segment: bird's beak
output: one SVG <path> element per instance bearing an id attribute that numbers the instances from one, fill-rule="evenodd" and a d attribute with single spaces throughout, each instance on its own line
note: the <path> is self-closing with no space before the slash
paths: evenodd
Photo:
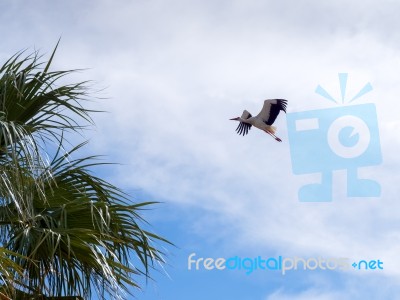
<path id="1" fill-rule="evenodd" d="M 239 117 L 234 118 L 230 119 L 231 120 L 239 120 Z"/>

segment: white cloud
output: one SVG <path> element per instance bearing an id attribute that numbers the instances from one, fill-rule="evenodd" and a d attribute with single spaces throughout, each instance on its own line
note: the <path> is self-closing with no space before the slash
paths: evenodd
<path id="1" fill-rule="evenodd" d="M 272 6 L 272 12 L 259 2 L 252 2 L 257 8 L 245 10 L 241 1 L 223 11 L 211 11 L 204 6 L 178 5 L 179 1 L 170 7 L 155 10 L 154 1 L 147 5 L 136 6 L 135 16 L 142 16 L 127 31 L 131 38 L 116 56 L 109 56 L 104 60 L 106 49 L 100 50 L 99 76 L 111 85 L 109 92 L 113 97 L 105 107 L 113 113 L 100 118 L 99 131 L 105 139 L 99 145 L 116 145 L 108 152 L 119 155 L 126 165 L 120 168 L 120 180 L 168 200 L 194 204 L 224 215 L 229 223 L 240 219 L 242 235 L 237 238 L 258 247 L 274 244 L 278 249 L 300 254 L 309 252 L 355 256 L 375 256 L 384 257 L 395 265 L 399 263 L 395 255 L 396 244 L 392 238 L 397 235 L 394 225 L 383 229 L 379 224 L 397 224 L 396 204 L 396 166 L 400 162 L 395 155 L 395 131 L 384 130 L 394 126 L 398 115 L 393 104 L 397 96 L 395 67 L 398 63 L 398 55 L 368 27 L 372 14 L 349 20 L 356 15 L 354 6 L 343 8 L 329 3 L 328 7 L 308 4 L 309 10 L 291 7 L 278 18 L 275 12 L 281 8 Z M 304 179 L 299 176 L 292 175 L 284 114 L 279 116 L 277 124 L 284 143 L 279 144 L 254 128 L 246 138 L 234 135 L 235 124 L 228 120 L 246 108 L 257 114 L 265 97 L 284 97 L 289 99 L 289 111 L 322 108 L 331 105 L 313 92 L 318 83 L 337 93 L 337 72 L 349 72 L 349 92 L 353 92 L 370 80 L 375 90 L 363 98 L 367 101 L 376 101 L 380 120 L 384 164 L 373 169 L 371 176 L 382 183 L 384 191 L 382 199 L 337 199 L 332 203 L 314 204 L 297 202 L 296 194 Z M 129 10 L 115 10 L 114 14 L 121 15 L 124 26 L 128 25 Z M 347 19 L 336 27 L 331 15 Z M 343 196 L 340 185 L 343 180 L 336 185 L 338 196 Z M 316 15 L 315 24 L 310 25 L 305 21 Z M 122 28 L 115 24 L 110 29 L 111 33 Z M 322 11 L 329 15 L 326 23 Z M 185 19 L 183 25 L 176 20 Z"/>
<path id="2" fill-rule="evenodd" d="M 129 188 L 140 188 L 163 200 L 197 206 L 221 216 L 229 226 L 235 223 L 234 244 L 238 248 L 252 245 L 254 250 L 275 247 L 274 251 L 297 255 L 315 254 L 381 258 L 388 263 L 384 274 L 398 276 L 398 196 L 398 149 L 400 145 L 397 98 L 399 94 L 398 75 L 400 60 L 397 51 L 398 20 L 394 14 L 398 4 L 389 0 L 379 5 L 374 1 L 229 1 L 123 1 L 123 5 L 108 1 L 81 3 L 78 11 L 76 2 L 65 7 L 55 5 L 56 16 L 43 10 L 25 10 L 20 13 L 27 34 L 16 38 L 4 37 L 3 45 L 11 44 L 0 54 L 17 51 L 22 47 L 40 43 L 43 48 L 50 49 L 61 33 L 62 40 L 55 66 L 94 68 L 78 76 L 89 76 L 107 86 L 108 98 L 100 106 L 112 113 L 96 116 L 98 128 L 92 142 L 92 149 L 118 158 L 123 163 L 115 180 Z M 349 94 L 370 80 L 375 90 L 363 98 L 377 104 L 384 163 L 368 173 L 383 185 L 382 199 L 337 199 L 332 203 L 299 203 L 296 197 L 297 189 L 309 179 L 292 175 L 285 117 L 282 113 L 277 120 L 278 134 L 284 141 L 280 144 L 253 128 L 247 137 L 238 137 L 234 131 L 237 125 L 227 119 L 241 114 L 243 108 L 257 114 L 265 98 L 282 97 L 289 99 L 288 112 L 326 107 L 330 104 L 313 92 L 318 83 L 338 94 L 337 72 L 349 72 Z M 303 294 L 330 300 L 332 296 L 313 290 Z M 340 175 L 336 184 L 336 196 L 344 196 Z M 17 22 L 8 17 L 10 31 L 22 29 Z M 272 299 L 287 299 L 279 291 Z M 215 230 L 204 222 L 202 226 L 211 232 Z"/>
<path id="3" fill-rule="evenodd" d="M 344 292 L 330 292 L 315 290 L 308 290 L 302 293 L 290 294 L 286 294 L 282 291 L 278 291 L 267 297 L 265 300 L 319 300 L 323 300 L 350 299 Z"/>
<path id="4" fill-rule="evenodd" d="M 276 290 L 265 297 L 265 300 L 301 300 L 305 299 L 310 300 L 321 300 L 339 299 L 343 300 L 360 299 L 397 299 L 398 287 L 395 282 L 387 278 L 369 274 L 369 275 L 361 278 L 357 277 L 344 277 L 340 278 L 340 283 L 333 282 L 332 278 L 327 279 L 318 275 L 311 276 L 307 276 L 308 281 L 308 285 L 299 291 L 298 289 L 287 288 L 283 287 Z"/>

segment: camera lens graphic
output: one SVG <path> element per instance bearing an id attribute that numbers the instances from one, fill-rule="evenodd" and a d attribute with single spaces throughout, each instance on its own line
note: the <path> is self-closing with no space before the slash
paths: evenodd
<path id="1" fill-rule="evenodd" d="M 354 158 L 359 156 L 363 154 L 367 149 L 369 145 L 371 137 L 369 129 L 366 123 L 361 119 L 355 116 L 350 115 L 346 115 L 336 119 L 329 127 L 327 137 L 329 146 L 334 153 L 339 156 L 345 158 Z"/>

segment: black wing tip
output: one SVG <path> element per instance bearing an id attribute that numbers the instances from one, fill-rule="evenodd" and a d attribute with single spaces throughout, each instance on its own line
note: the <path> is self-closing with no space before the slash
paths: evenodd
<path id="1" fill-rule="evenodd" d="M 252 125 L 242 122 L 241 121 L 236 130 L 236 131 L 239 135 L 243 135 L 243 136 L 247 134 L 248 134 L 248 132 L 251 128 Z"/>
<path id="2" fill-rule="evenodd" d="M 287 104 L 288 100 L 284 99 L 276 99 L 281 109 L 282 110 L 286 113 Z"/>

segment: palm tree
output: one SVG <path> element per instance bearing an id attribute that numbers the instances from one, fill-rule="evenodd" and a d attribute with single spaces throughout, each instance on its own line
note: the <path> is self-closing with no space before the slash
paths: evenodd
<path id="1" fill-rule="evenodd" d="M 88 98 L 87 82 L 65 85 L 59 84 L 60 80 L 75 70 L 49 71 L 57 46 L 46 64 L 41 62 L 42 57 L 35 53 L 25 56 L 23 52 L 15 55 L 0 68 L 0 238 L 4 245 L 0 249 L 0 299 L 89 299 L 94 290 L 103 298 L 108 294 L 113 298 L 123 299 L 131 287 L 140 287 L 135 279 L 138 275 L 149 276 L 149 269 L 164 261 L 158 244 L 170 242 L 161 237 L 142 229 L 143 220 L 139 214 L 141 209 L 148 207 L 152 202 L 130 204 L 129 196 L 112 184 L 94 175 L 91 170 L 102 163 L 94 156 L 78 158 L 78 152 L 86 143 L 78 145 L 66 152 L 65 132 L 76 132 L 91 124 L 90 111 L 82 105 Z"/>

